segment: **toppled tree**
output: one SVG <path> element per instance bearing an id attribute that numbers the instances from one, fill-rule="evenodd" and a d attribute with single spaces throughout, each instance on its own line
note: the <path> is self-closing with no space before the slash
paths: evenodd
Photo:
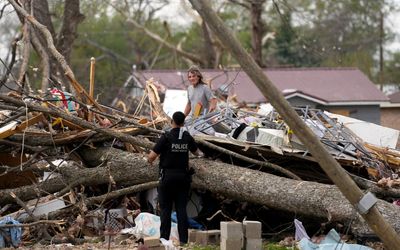
<path id="1" fill-rule="evenodd" d="M 297 115 L 278 89 L 272 83 L 261 70 L 256 63 L 240 45 L 236 38 L 233 35 L 224 25 L 222 21 L 213 11 L 207 1 L 195 0 L 190 0 L 193 6 L 203 18 L 218 37 L 225 43 L 229 45 L 230 50 L 235 57 L 246 72 L 263 94 L 277 110 L 314 157 L 315 157 L 320 165 L 330 178 L 338 187 L 348 200 L 356 207 L 364 195 L 362 192 L 340 166 L 336 160 L 332 157 L 313 133 Z M 374 231 L 382 240 L 389 249 L 395 249 L 400 243 L 400 238 L 396 233 L 385 221 L 376 207 L 372 206 L 366 213 L 362 214 L 363 217 Z"/>
<path id="2" fill-rule="evenodd" d="M 22 207 L 28 210 L 23 202 L 35 198 L 39 198 L 50 193 L 60 197 L 71 190 L 105 184 L 115 188 L 125 186 L 121 189 L 89 198 L 82 194 L 79 198 L 80 203 L 87 206 L 100 203 L 104 200 L 156 186 L 157 170 L 149 166 L 143 158 L 143 154 L 139 153 L 132 154 L 109 147 L 105 148 L 89 149 L 81 147 L 84 143 L 96 148 L 92 142 L 104 141 L 110 138 L 116 138 L 134 148 L 132 151 L 141 152 L 152 147 L 152 142 L 138 135 L 151 132 L 158 134 L 163 133 L 145 126 L 122 112 L 106 112 L 103 107 L 94 101 L 77 82 L 64 56 L 59 53 L 54 45 L 50 31 L 31 16 L 14 1 L 10 0 L 17 11 L 37 29 L 46 39 L 49 55 L 55 57 L 77 92 L 77 99 L 86 110 L 108 118 L 112 121 L 104 127 L 83 115 L 72 116 L 60 108 L 54 107 L 44 100 L 32 97 L 21 100 L 0 94 L 1 105 L 19 113 L 16 115 L 26 114 L 25 126 L 29 126 L 29 117 L 43 120 L 43 114 L 51 118 L 60 118 L 79 129 L 68 134 L 69 139 L 60 137 L 55 141 L 46 142 L 46 148 L 35 147 L 23 129 L 22 141 L 17 138 L 8 138 L 2 141 L 1 146 L 12 146 L 15 152 L 20 153 L 22 159 L 23 154 L 29 150 L 33 157 L 45 158 L 58 149 L 55 142 L 66 147 L 65 160 L 71 160 L 71 156 L 81 157 L 85 164 L 71 163 L 64 167 L 50 166 L 51 170 L 62 175 L 38 184 L 29 185 L 13 189 L 0 190 L 0 200 L 1 204 L 17 202 Z M 321 161 L 321 165 L 335 182 L 340 181 L 339 189 L 329 185 L 297 180 L 298 176 L 275 165 L 250 159 L 226 152 L 232 156 L 260 165 L 269 167 L 296 180 L 284 178 L 258 171 L 205 159 L 193 160 L 197 173 L 194 179 L 194 187 L 205 189 L 236 200 L 241 200 L 263 205 L 276 209 L 346 223 L 352 222 L 353 233 L 365 233 L 370 231 L 360 216 L 356 216 L 354 206 L 361 196 L 361 192 L 353 183 L 350 189 L 356 189 L 351 193 L 346 193 L 344 182 L 350 179 L 343 170 L 333 171 L 330 167 L 338 167 L 337 162 L 330 158 L 326 159 L 322 156 L 327 152 L 318 148 L 320 144 L 294 113 L 288 108 L 287 103 L 281 101 L 280 95 L 274 87 L 262 85 L 269 79 L 263 79 L 255 64 L 242 49 L 233 43 L 232 48 L 239 61 L 266 94 L 289 124 L 309 148 L 314 157 Z M 377 205 L 366 215 L 366 219 L 378 214 L 378 208 L 395 230 L 400 231 L 400 227 L 396 219 L 400 209 L 386 201 L 378 201 Z M 220 35 L 225 33 L 223 25 L 216 27 L 212 16 L 204 19 L 210 20 L 210 28 L 222 32 L 214 32 Z M 397 237 L 393 237 L 393 229 L 387 227 L 383 240 L 393 242 L 397 241 Z M 21 163 L 20 168 L 29 167 L 41 174 L 42 170 L 36 166 Z M 375 230 L 386 226 L 377 216 Z M 221 36 L 226 43 L 234 42 L 234 38 Z M 338 189 L 350 197 L 348 202 Z M 134 125 L 130 130 L 122 126 L 127 124 Z M 208 146 L 213 150 L 219 149 L 203 142 L 203 145 Z M 78 212 L 84 215 L 88 210 L 82 209 Z M 68 151 L 68 145 L 73 145 L 74 149 Z M 79 156 L 73 153 L 79 151 Z M 213 11 L 206 11 L 211 15 Z M 131 148 L 124 144 L 126 149 Z M 382 237 L 381 230 L 378 235 Z M 37 222 L 38 218 L 32 218 Z M 135 185 L 149 183 L 139 186 Z M 78 141 L 78 146 L 74 145 Z"/>

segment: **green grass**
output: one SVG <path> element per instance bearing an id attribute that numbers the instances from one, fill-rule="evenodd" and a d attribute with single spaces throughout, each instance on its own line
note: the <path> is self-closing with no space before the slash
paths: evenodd
<path id="1" fill-rule="evenodd" d="M 268 243 L 263 245 L 263 250 L 294 250 L 298 249 L 294 247 L 287 247 L 281 246 L 277 244 L 272 243 Z M 220 250 L 220 248 L 219 246 L 209 245 L 207 246 L 191 246 L 190 249 L 195 250 Z"/>
<path id="2" fill-rule="evenodd" d="M 207 246 L 192 246 L 194 247 L 190 249 L 194 250 L 220 250 L 220 247 L 218 246 L 209 245 Z"/>
<path id="3" fill-rule="evenodd" d="M 267 243 L 269 244 L 264 244 L 263 247 L 264 250 L 295 250 L 298 248 L 292 247 L 287 247 L 281 246 L 277 244 L 271 243 Z"/>

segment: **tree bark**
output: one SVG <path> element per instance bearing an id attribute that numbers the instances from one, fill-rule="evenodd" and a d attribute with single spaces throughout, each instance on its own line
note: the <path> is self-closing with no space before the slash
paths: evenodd
<path id="1" fill-rule="evenodd" d="M 57 38 L 56 47 L 59 52 L 63 55 L 67 63 L 71 62 L 70 61 L 70 55 L 72 47 L 74 41 L 77 37 L 77 29 L 79 24 L 84 20 L 85 16 L 80 13 L 80 6 L 79 8 L 80 0 L 66 0 L 64 5 L 64 9 L 63 22 L 61 30 Z"/>
<path id="2" fill-rule="evenodd" d="M 32 5 L 32 14 L 33 16 L 38 22 L 46 27 L 50 33 L 52 38 L 56 40 L 56 34 L 51 18 L 48 2 L 47 0 L 34 0 L 34 2 Z M 56 59 L 54 56 L 50 56 L 49 59 L 49 64 L 50 68 L 49 71 L 49 75 L 57 75 L 58 69 L 58 64 Z M 48 46 L 46 39 L 47 39 L 45 35 L 41 34 L 39 29 L 36 27 L 32 27 L 34 31 L 38 31 L 40 32 L 36 32 L 38 40 L 42 46 L 43 47 L 47 48 Z M 42 53 L 39 50 L 38 53 Z"/>
<path id="3" fill-rule="evenodd" d="M 211 37 L 211 35 L 206 23 L 203 21 L 201 25 L 203 33 L 204 45 L 204 54 L 206 58 L 206 66 L 209 68 L 215 68 L 218 66 L 217 63 L 216 51 L 213 44 Z"/>
<path id="4" fill-rule="evenodd" d="M 33 15 L 38 22 L 47 27 L 47 28 L 52 36 L 52 37 L 56 37 L 55 34 L 55 30 L 52 22 L 51 19 L 48 2 L 47 0 L 34 0 L 34 4 L 32 4 L 33 10 Z M 46 44 L 45 39 L 44 41 L 43 39 L 42 44 Z"/>
<path id="5" fill-rule="evenodd" d="M 262 59 L 262 39 L 265 32 L 264 24 L 261 17 L 262 17 L 263 7 L 265 0 L 253 0 L 249 1 L 229 0 L 233 4 L 239 5 L 245 9 L 250 12 L 251 26 L 251 54 L 253 58 L 260 67 L 264 67 L 265 66 Z"/>
<path id="6" fill-rule="evenodd" d="M 254 1 L 250 1 L 251 22 L 252 31 L 251 35 L 252 51 L 252 56 L 256 62 L 260 67 L 263 67 L 264 65 L 262 58 L 262 38 L 265 31 L 263 23 L 261 17 L 263 9 L 262 10 L 263 5 L 265 2 L 265 0 L 256 0 Z"/>
<path id="7" fill-rule="evenodd" d="M 19 71 L 18 82 L 22 87 L 22 91 L 26 90 L 25 89 L 25 83 L 28 66 L 28 62 L 29 62 L 31 48 L 30 45 L 30 23 L 25 19 L 23 25 L 23 45 L 22 62 Z M 30 1 L 24 1 L 23 3 L 27 8 L 31 8 L 28 6 L 30 5 Z"/>
<path id="8" fill-rule="evenodd" d="M 190 164 L 197 170 L 193 180 L 193 187 L 204 189 L 217 193 L 236 200 L 246 201 L 267 206 L 274 209 L 286 211 L 301 215 L 338 222 L 347 223 L 353 220 L 352 225 L 353 233 L 362 234 L 371 232 L 367 225 L 350 204 L 335 186 L 305 181 L 300 181 L 284 178 L 254 170 L 239 167 L 206 159 L 193 159 Z M 0 192 L 0 205 L 13 201 L 8 192 L 14 192 L 22 201 L 34 198 L 39 194 L 55 193 L 66 187 L 71 188 L 77 185 L 95 185 L 109 183 L 112 179 L 119 185 L 133 185 L 158 180 L 158 167 L 149 165 L 142 155 L 129 153 L 111 148 L 101 148 L 96 150 L 90 149 L 81 150 L 81 156 L 86 162 L 99 167 L 80 169 L 73 166 L 64 167 L 60 169 L 63 176 L 48 180 L 35 186 L 28 186 Z M 400 223 L 398 219 L 400 209 L 394 205 L 379 199 L 377 207 L 386 219 L 396 230 L 400 233 Z"/>
<path id="9" fill-rule="evenodd" d="M 25 143 L 25 145 L 32 146 L 61 146 L 70 144 L 75 143 L 80 143 L 86 140 L 86 143 L 107 141 L 108 140 L 112 140 L 116 137 L 109 135 L 100 134 L 94 131 L 90 130 L 78 131 L 80 132 L 74 131 L 60 134 L 52 135 L 50 133 L 46 134 L 31 134 L 28 132 L 24 134 L 15 134 L 7 138 L 9 141 L 14 142 Z M 144 135 L 149 132 L 148 130 L 139 128 L 127 127 L 128 128 L 116 129 L 113 130 L 129 135 L 133 136 L 140 135 Z"/>

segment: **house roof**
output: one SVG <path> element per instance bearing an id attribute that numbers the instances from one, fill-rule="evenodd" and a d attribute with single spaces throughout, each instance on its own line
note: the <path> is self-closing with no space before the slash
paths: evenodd
<path id="1" fill-rule="evenodd" d="M 270 68 L 263 71 L 279 90 L 288 97 L 298 96 L 305 97 L 330 105 L 350 103 L 361 103 L 382 102 L 390 100 L 358 69 L 354 68 Z M 265 98 L 244 71 L 235 69 L 229 70 L 216 70 L 202 69 L 203 76 L 207 80 L 211 80 L 213 91 L 222 85 L 232 83 L 233 91 L 239 100 L 249 103 L 257 103 L 266 102 Z M 189 84 L 186 75 L 186 70 L 148 70 L 135 73 L 138 79 L 143 81 L 152 77 L 168 88 L 173 89 L 186 89 Z"/>
<path id="2" fill-rule="evenodd" d="M 398 92 L 396 92 L 390 95 L 388 95 L 388 99 L 389 98 L 391 103 L 400 103 L 400 91 Z"/>

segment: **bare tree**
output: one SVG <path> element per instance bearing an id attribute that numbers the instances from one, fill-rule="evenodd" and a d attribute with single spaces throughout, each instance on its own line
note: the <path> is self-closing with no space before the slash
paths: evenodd
<path id="1" fill-rule="evenodd" d="M 47 0 L 25 0 L 23 5 L 21 6 L 26 12 L 31 14 L 38 22 L 46 27 L 50 34 L 55 45 L 55 49 L 59 51 L 64 58 L 67 65 L 69 62 L 72 45 L 77 36 L 77 26 L 83 21 L 84 17 L 80 12 L 80 0 L 65 0 L 64 5 L 64 9 L 60 31 L 57 35 L 52 20 L 49 5 Z M 46 90 L 50 79 L 55 79 L 55 82 L 62 83 L 69 87 L 67 78 L 64 77 L 63 65 L 60 64 L 56 57 L 49 52 L 49 45 L 46 37 L 41 33 L 37 27 L 33 27 L 28 30 L 29 25 L 25 17 L 21 15 L 18 11 L 17 13 L 22 24 L 26 26 L 27 31 L 25 37 L 29 37 L 29 43 L 32 43 L 34 49 L 41 58 L 42 66 L 42 91 Z M 20 75 L 19 79 L 23 80 L 27 79 Z M 25 74 L 21 70 L 21 75 Z M 29 51 L 25 51 L 26 55 Z"/>
<path id="2" fill-rule="evenodd" d="M 263 7 L 266 1 L 267 0 L 243 0 L 245 1 L 237 0 L 229 0 L 230 2 L 240 6 L 244 8 L 250 12 L 251 24 L 251 36 L 252 56 L 259 66 L 264 67 L 262 52 L 262 39 L 264 35 L 266 30 L 265 25 L 262 20 Z"/>

